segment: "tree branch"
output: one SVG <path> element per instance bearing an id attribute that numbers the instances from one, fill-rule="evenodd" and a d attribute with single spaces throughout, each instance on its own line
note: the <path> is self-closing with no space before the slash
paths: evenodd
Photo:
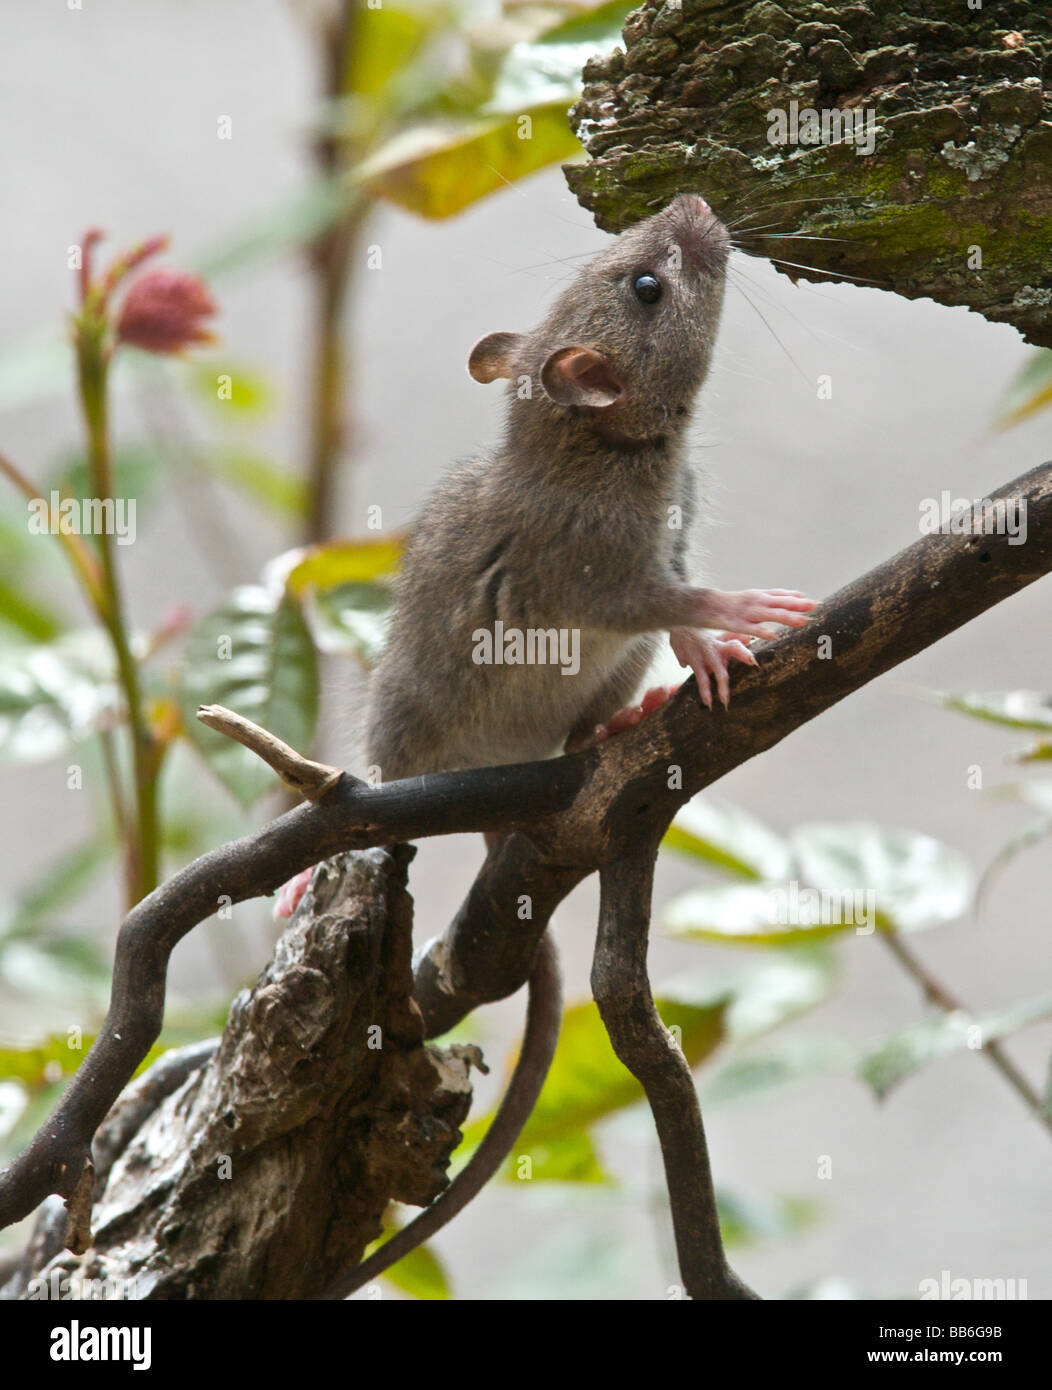
<path id="1" fill-rule="evenodd" d="M 730 710 L 705 711 L 689 681 L 677 697 L 631 732 L 581 753 L 547 762 L 426 776 L 373 789 L 345 774 L 319 801 L 296 808 L 261 830 L 199 858 L 134 908 L 119 933 L 110 1009 L 99 1036 L 45 1126 L 0 1177 L 0 1226 L 23 1218 L 51 1192 L 70 1197 L 90 1155 L 91 1137 L 161 1029 L 168 956 L 178 940 L 221 905 L 272 892 L 291 875 L 336 852 L 440 834 L 495 830 L 520 831 L 489 856 L 455 922 L 418 970 L 414 994 L 430 1037 L 481 1002 L 503 997 L 521 984 L 552 909 L 578 880 L 661 836 L 680 804 L 866 683 L 1052 570 L 1052 464 L 1044 464 L 993 494 L 991 501 L 1014 499 L 1027 510 L 1026 544 L 1012 544 L 1008 534 L 940 533 L 923 537 L 897 556 L 842 589 L 817 610 L 808 626 L 758 649 L 758 666 L 737 678 Z M 524 923 L 515 909 L 523 893 L 532 899 L 533 917 Z M 977 506 L 972 518 L 980 525 L 990 510 Z"/>
<path id="2" fill-rule="evenodd" d="M 593 994 L 617 1056 L 642 1085 L 655 1120 L 663 1157 L 680 1269 L 688 1295 L 693 1299 L 726 1301 L 755 1298 L 728 1266 L 723 1251 L 715 1194 L 699 1104 L 690 1067 L 660 1020 L 651 995 L 646 963 L 653 869 L 659 843 L 645 841 L 634 853 L 605 865 L 600 874 L 601 898 L 599 928 L 591 976 Z"/>

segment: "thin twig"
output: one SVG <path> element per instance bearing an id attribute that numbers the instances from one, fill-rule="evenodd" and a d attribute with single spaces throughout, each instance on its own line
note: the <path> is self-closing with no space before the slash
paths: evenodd
<path id="1" fill-rule="evenodd" d="M 906 944 L 898 932 L 883 931 L 878 934 L 906 972 L 914 979 L 930 1002 L 946 1013 L 960 1013 L 974 1018 L 974 1012 L 935 977 Z M 985 1040 L 980 1050 L 1020 1096 L 1035 1118 L 1052 1134 L 1052 1117 L 1043 1098 L 1007 1054 L 998 1039 Z"/>

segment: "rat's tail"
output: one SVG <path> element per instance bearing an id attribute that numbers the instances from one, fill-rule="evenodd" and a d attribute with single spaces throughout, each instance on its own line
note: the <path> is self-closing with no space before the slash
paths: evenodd
<path id="1" fill-rule="evenodd" d="M 432 1236 L 467 1205 L 493 1177 L 511 1151 L 536 1102 L 550 1067 L 560 1029 L 562 1002 L 558 957 L 551 933 L 548 929 L 541 939 L 528 983 L 529 993 L 525 1032 L 521 1051 L 507 1089 L 491 1125 L 469 1162 L 432 1204 L 368 1258 L 318 1296 L 325 1300 L 342 1299 L 372 1280 Z"/>

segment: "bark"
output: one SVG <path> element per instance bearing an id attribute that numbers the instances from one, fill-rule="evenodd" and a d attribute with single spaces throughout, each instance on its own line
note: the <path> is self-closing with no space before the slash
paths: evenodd
<path id="1" fill-rule="evenodd" d="M 425 1205 L 446 1185 L 445 1171 L 471 1100 L 469 1073 L 477 1049 L 423 1047 L 421 1014 L 411 1001 L 411 902 L 404 888 L 410 848 L 345 855 L 315 879 L 305 909 L 288 929 L 255 987 L 236 998 L 222 1041 L 170 1053 L 126 1090 L 95 1138 L 96 1176 L 92 1244 L 79 1257 L 66 1250 L 64 1214 L 56 1198 L 47 1204 L 20 1267 L 3 1291 L 7 1298 L 32 1296 L 31 1278 L 116 1282 L 140 1299 L 292 1299 L 313 1297 L 360 1259 L 364 1247 L 380 1233 L 380 1219 L 389 1200 Z"/>
<path id="2" fill-rule="evenodd" d="M 927 297 L 1012 324 L 1033 343 L 1052 346 L 1052 12 L 1021 0 L 974 9 L 927 0 L 869 0 L 832 7 L 818 3 L 721 3 L 716 0 L 682 0 L 682 5 L 648 4 L 631 15 L 624 31 L 625 49 L 586 65 L 584 93 L 570 120 L 591 159 L 565 169 L 572 190 L 606 230 L 619 231 L 685 190 L 701 192 L 724 220 L 784 233 L 837 240 L 778 239 L 759 233 L 746 237 L 748 251 L 813 267 L 778 267 L 795 278 L 857 277 L 910 298 Z M 803 111 L 873 113 L 875 148 L 863 156 L 852 143 L 773 145 L 770 111 L 789 111 L 791 100 Z"/>

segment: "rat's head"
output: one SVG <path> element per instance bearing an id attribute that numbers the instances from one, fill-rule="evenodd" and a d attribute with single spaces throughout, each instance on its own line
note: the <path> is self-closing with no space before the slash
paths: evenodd
<path id="1" fill-rule="evenodd" d="M 708 371 L 722 304 L 729 245 L 728 233 L 701 197 L 685 193 L 656 215 L 631 227 L 577 273 L 540 326 L 530 334 L 494 333 L 481 340 L 472 351 L 468 369 L 477 381 L 509 378 L 518 388 L 516 397 L 550 415 L 583 419 L 609 438 L 646 439 L 662 433 L 686 417 Z"/>

